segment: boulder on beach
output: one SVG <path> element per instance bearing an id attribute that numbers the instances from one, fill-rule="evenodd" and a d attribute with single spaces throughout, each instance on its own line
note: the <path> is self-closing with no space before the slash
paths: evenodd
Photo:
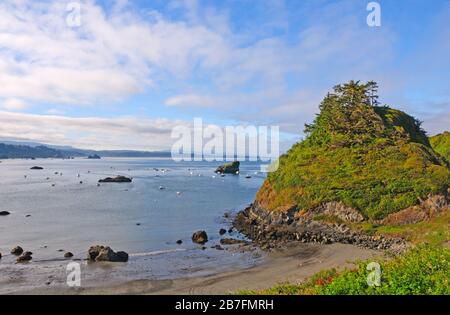
<path id="1" fill-rule="evenodd" d="M 16 255 L 17 255 L 17 256 L 22 254 L 23 253 L 23 249 L 19 246 L 14 247 L 11 251 L 11 254 Z"/>
<path id="2" fill-rule="evenodd" d="M 0 211 L 0 216 L 5 216 L 10 215 L 10 212 L 6 211 Z"/>
<path id="3" fill-rule="evenodd" d="M 206 232 L 204 231 L 198 231 L 193 234 L 192 239 L 193 242 L 199 244 L 206 244 L 204 243 L 208 242 L 208 237 Z"/>
<path id="4" fill-rule="evenodd" d="M 32 255 L 31 257 L 32 253 L 30 252 L 26 252 L 24 253 L 16 259 L 16 262 L 20 263 L 23 262 L 27 262 L 31 260 L 32 260 Z"/>
<path id="5" fill-rule="evenodd" d="M 33 170 L 42 170 L 45 168 L 38 166 L 34 166 L 29 169 Z"/>
<path id="6" fill-rule="evenodd" d="M 117 176 L 115 177 L 108 177 L 104 179 L 99 180 L 99 183 L 128 183 L 132 182 L 132 179 L 124 176 Z"/>
<path id="7" fill-rule="evenodd" d="M 116 252 L 113 251 L 110 247 L 106 246 L 107 247 L 103 246 L 95 245 L 97 246 L 91 246 L 88 251 L 88 259 L 92 261 L 96 261 L 119 262 L 127 262 L 129 257 L 128 253 L 122 251 Z"/>
<path id="8" fill-rule="evenodd" d="M 217 173 L 224 174 L 238 174 L 239 172 L 240 162 L 238 161 L 233 161 L 235 162 L 225 164 L 221 166 L 218 167 L 215 172 Z"/>

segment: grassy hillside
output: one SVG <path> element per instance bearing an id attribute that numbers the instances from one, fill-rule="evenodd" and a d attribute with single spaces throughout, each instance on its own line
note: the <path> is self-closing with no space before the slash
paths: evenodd
<path id="1" fill-rule="evenodd" d="M 336 86 L 333 93 L 329 93 L 320 104 L 320 112 L 312 124 L 306 126 L 307 138 L 290 149 L 288 153 L 280 158 L 280 168 L 275 172 L 271 173 L 256 196 L 256 203 L 269 211 L 282 211 L 295 206 L 299 211 L 306 211 L 327 202 L 338 201 L 358 210 L 368 219 L 380 219 L 391 213 L 398 211 L 418 203 L 418 198 L 424 198 L 428 195 L 446 192 L 450 183 L 450 172 L 447 162 L 433 150 L 425 133 L 416 119 L 399 110 L 377 106 L 377 85 L 373 82 L 363 84 L 352 81 L 346 84 Z"/>
<path id="2" fill-rule="evenodd" d="M 448 161 L 450 162 L 450 132 L 446 131 L 446 132 L 437 135 L 430 138 L 430 142 L 433 149 L 441 155 Z"/>

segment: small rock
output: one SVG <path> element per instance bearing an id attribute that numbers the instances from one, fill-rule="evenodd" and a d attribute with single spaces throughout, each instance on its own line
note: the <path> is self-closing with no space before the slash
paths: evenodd
<path id="1" fill-rule="evenodd" d="M 192 241 L 195 243 L 202 244 L 206 244 L 204 243 L 208 242 L 208 237 L 206 232 L 204 231 L 198 231 L 194 233 L 192 237 Z"/>
<path id="2" fill-rule="evenodd" d="M 183 243 L 182 240 L 178 240 L 175 242 L 179 245 L 181 245 Z"/>
<path id="3" fill-rule="evenodd" d="M 34 170 L 42 170 L 45 168 L 37 166 L 34 166 L 29 169 Z"/>
<path id="4" fill-rule="evenodd" d="M 10 212 L 6 211 L 0 211 L 0 216 L 5 216 L 10 215 Z"/>
<path id="5" fill-rule="evenodd" d="M 74 256 L 71 252 L 66 252 L 64 255 L 65 258 L 70 258 Z"/>
<path id="6" fill-rule="evenodd" d="M 246 243 L 246 242 L 242 240 L 227 238 L 223 238 L 225 239 L 221 239 L 220 242 L 223 245 L 228 245 L 241 244 Z"/>
<path id="7" fill-rule="evenodd" d="M 0 252 L 0 260 L 2 258 L 2 254 Z"/>
<path id="8" fill-rule="evenodd" d="M 14 247 L 11 251 L 11 254 L 19 256 L 20 255 L 23 253 L 23 249 L 19 246 Z"/>
<path id="9" fill-rule="evenodd" d="M 224 235 L 226 232 L 226 230 L 222 228 L 222 229 L 219 230 L 219 234 L 222 235 Z"/>

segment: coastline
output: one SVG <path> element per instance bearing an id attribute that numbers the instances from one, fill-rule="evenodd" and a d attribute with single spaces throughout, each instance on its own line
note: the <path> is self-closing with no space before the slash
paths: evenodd
<path id="1" fill-rule="evenodd" d="M 48 288 L 38 288 L 26 291 L 14 292 L 16 294 L 47 295 L 47 294 L 80 295 L 141 294 L 167 294 L 192 295 L 227 294 L 241 290 L 253 290 L 262 289 L 285 282 L 298 283 L 324 269 L 333 268 L 341 269 L 353 266 L 353 261 L 368 259 L 382 256 L 383 252 L 358 247 L 353 245 L 343 244 L 306 244 L 294 242 L 288 244 L 285 248 L 266 253 L 266 257 L 262 263 L 253 267 L 232 271 L 216 273 L 211 275 L 181 278 L 170 280 L 149 280 L 145 279 L 132 281 L 120 281 L 107 286 L 94 286 L 75 288 L 60 287 Z"/>

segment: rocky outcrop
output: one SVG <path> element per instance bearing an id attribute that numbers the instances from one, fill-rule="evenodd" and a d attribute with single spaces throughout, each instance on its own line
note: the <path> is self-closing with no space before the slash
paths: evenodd
<path id="1" fill-rule="evenodd" d="M 267 212 L 256 205 L 251 205 L 237 215 L 234 221 L 234 226 L 242 233 L 251 239 L 263 249 L 269 249 L 282 246 L 288 242 L 295 241 L 306 243 L 320 243 L 324 244 L 337 243 L 351 244 L 370 249 L 389 250 L 395 253 L 401 252 L 407 248 L 407 244 L 403 239 L 397 238 L 389 238 L 382 236 L 372 236 L 351 230 L 345 223 L 340 224 L 315 221 L 305 216 L 298 216 L 295 211 L 284 213 Z"/>
<path id="2" fill-rule="evenodd" d="M 394 213 L 389 215 L 381 221 L 379 223 L 386 225 L 401 225 L 412 224 L 416 223 L 433 218 L 440 213 L 450 210 L 450 198 L 446 195 L 441 194 L 439 195 L 429 196 L 426 200 L 422 200 L 419 205 L 410 207 L 401 211 Z"/>
<path id="3" fill-rule="evenodd" d="M 98 245 L 94 246 L 91 246 L 88 251 L 88 260 L 100 262 L 100 261 L 109 262 L 127 262 L 129 257 L 128 253 L 122 251 L 116 252 L 115 252 L 109 247 L 107 246 L 103 246 Z"/>
<path id="4" fill-rule="evenodd" d="M 305 215 L 310 218 L 319 215 L 325 215 L 335 217 L 345 222 L 361 222 L 365 219 L 363 215 L 358 211 L 352 208 L 346 206 L 340 202 L 328 202 L 308 211 Z"/>
<path id="5" fill-rule="evenodd" d="M 223 165 L 218 167 L 215 172 L 217 173 L 224 174 L 238 174 L 239 172 L 240 162 L 238 161 L 234 161 L 234 162 L 226 164 Z"/>
<path id="6" fill-rule="evenodd" d="M 204 243 L 208 242 L 208 237 L 206 232 L 204 231 L 196 231 L 192 236 L 192 240 L 194 243 L 201 244 L 206 244 Z"/>
<path id="7" fill-rule="evenodd" d="M 128 183 L 132 182 L 132 179 L 124 176 L 119 176 L 112 178 L 113 177 L 108 177 L 104 179 L 99 180 L 99 183 Z"/>

